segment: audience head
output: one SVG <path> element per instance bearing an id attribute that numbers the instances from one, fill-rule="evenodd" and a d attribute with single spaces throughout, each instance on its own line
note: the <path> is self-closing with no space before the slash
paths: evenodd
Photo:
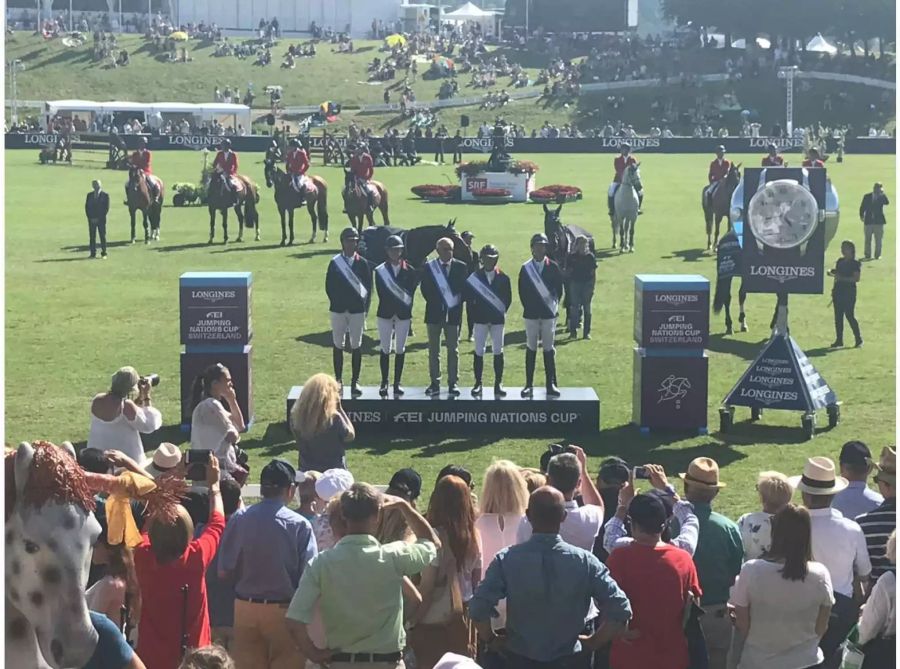
<path id="1" fill-rule="evenodd" d="M 436 485 L 443 477 L 451 475 L 456 476 L 463 480 L 470 489 L 473 489 L 473 484 L 471 472 L 461 466 L 453 464 L 449 464 L 440 470 L 436 481 Z"/>
<path id="2" fill-rule="evenodd" d="M 347 534 L 347 527 L 341 512 L 341 497 L 335 495 L 327 504 L 325 508 L 325 515 L 330 525 L 335 542 L 337 542 Z"/>
<path id="3" fill-rule="evenodd" d="M 340 405 L 340 387 L 335 378 L 327 374 L 319 373 L 308 379 L 304 385 L 300 396 L 291 410 L 291 427 L 295 436 L 304 439 L 309 439 L 325 431 L 330 425 Z"/>
<path id="4" fill-rule="evenodd" d="M 804 580 L 808 570 L 808 562 L 812 561 L 811 521 L 809 513 L 805 508 L 789 503 L 772 517 L 771 546 L 768 554 L 770 559 L 785 562 L 781 573 L 786 580 Z"/>
<path id="5" fill-rule="evenodd" d="M 565 500 L 561 492 L 550 486 L 544 486 L 534 491 L 530 496 L 526 513 L 534 533 L 558 534 L 560 526 L 566 517 Z"/>
<path id="6" fill-rule="evenodd" d="M 475 512 L 469 487 L 463 479 L 454 475 L 448 475 L 438 480 L 430 499 L 426 517 L 434 528 L 440 528 L 446 536 L 451 550 L 461 570 L 468 558 L 477 554 L 477 539 L 475 527 Z"/>
<path id="7" fill-rule="evenodd" d="M 840 470 L 840 474 L 849 481 L 865 481 L 872 467 L 871 462 L 871 453 L 867 445 L 863 442 L 854 440 L 844 444 L 841 450 L 839 458 Z"/>
<path id="8" fill-rule="evenodd" d="M 173 521 L 167 521 L 160 518 L 154 518 L 149 521 L 148 535 L 149 535 L 151 549 L 160 565 L 167 564 L 181 557 L 185 552 L 194 535 L 194 524 L 186 508 L 181 505 L 177 505 Z"/>
<path id="9" fill-rule="evenodd" d="M 618 490 L 630 480 L 630 469 L 626 461 L 619 457 L 613 456 L 607 458 L 601 463 L 597 478 L 597 485 L 598 489 L 611 488 Z"/>
<path id="10" fill-rule="evenodd" d="M 273 459 L 263 467 L 260 476 L 260 493 L 263 498 L 268 499 L 281 498 L 286 504 L 293 498 L 295 490 L 296 469 L 285 460 Z"/>
<path id="11" fill-rule="evenodd" d="M 382 499 L 381 494 L 372 486 L 366 483 L 354 483 L 349 489 L 340 495 L 340 510 L 347 528 L 347 534 L 374 534 L 374 530 L 378 520 Z"/>
<path id="12" fill-rule="evenodd" d="M 194 491 L 192 490 L 185 493 L 181 503 L 187 511 L 195 528 L 208 522 L 209 512 L 209 496 L 207 491 Z"/>
<path id="13" fill-rule="evenodd" d="M 794 476 L 789 479 L 792 486 L 801 492 L 804 505 L 809 509 L 829 508 L 835 495 L 848 486 L 848 481 L 844 478 L 836 475 L 834 462 L 828 457 L 817 456 L 807 459 L 802 476 Z"/>
<path id="14" fill-rule="evenodd" d="M 575 455 L 571 453 L 562 453 L 552 457 L 548 465 L 547 478 L 548 484 L 559 490 L 567 500 L 572 500 L 580 484 L 582 472 L 580 463 Z"/>
<path id="15" fill-rule="evenodd" d="M 192 407 L 196 407 L 203 399 L 214 398 L 218 399 L 224 397 L 233 386 L 229 369 L 221 363 L 215 363 L 204 369 L 202 373 L 195 378 L 192 385 Z"/>
<path id="16" fill-rule="evenodd" d="M 111 394 L 122 399 L 128 399 L 135 391 L 140 378 L 136 370 L 129 365 L 118 370 L 111 378 L 110 393 Z"/>
<path id="17" fill-rule="evenodd" d="M 302 507 L 308 507 L 312 508 L 319 499 L 315 489 L 316 483 L 321 476 L 321 472 L 311 471 L 298 472 L 297 477 L 297 493 L 298 499 Z"/>
<path id="18" fill-rule="evenodd" d="M 166 474 L 170 472 L 182 462 L 182 453 L 178 446 L 169 442 L 164 442 L 154 451 L 151 463 L 146 467 L 146 471 L 155 478 Z"/>
<path id="19" fill-rule="evenodd" d="M 550 460 L 555 456 L 564 453 L 575 453 L 574 449 L 571 446 L 554 443 L 548 445 L 547 450 L 543 452 L 540 458 L 540 471 L 547 474 Z"/>
<path id="20" fill-rule="evenodd" d="M 333 497 L 338 496 L 351 488 L 355 481 L 353 476 L 348 470 L 337 468 L 327 470 L 319 476 L 315 484 L 316 495 L 325 502 L 330 501 Z"/>
<path id="21" fill-rule="evenodd" d="M 665 528 L 668 516 L 665 505 L 657 495 L 643 493 L 635 496 L 629 504 L 628 515 L 631 521 L 632 533 L 636 540 L 640 542 L 649 540 L 653 543 L 658 542 Z"/>
<path id="22" fill-rule="evenodd" d="M 442 237 L 436 243 L 436 252 L 441 261 L 445 263 L 450 261 L 453 256 L 454 246 L 454 241 L 448 237 Z"/>
<path id="23" fill-rule="evenodd" d="M 716 461 L 707 457 L 697 457 L 689 464 L 687 472 L 678 475 L 684 482 L 685 498 L 692 503 L 708 504 L 713 501 L 725 484 L 719 481 L 719 468 Z"/>
<path id="24" fill-rule="evenodd" d="M 235 669 L 235 664 L 232 658 L 224 648 L 216 644 L 200 648 L 189 649 L 185 655 L 178 669 Z"/>
<path id="25" fill-rule="evenodd" d="M 403 498 L 414 506 L 421 493 L 422 479 L 418 472 L 411 468 L 406 468 L 396 471 L 390 481 L 387 490 L 388 494 Z"/>
<path id="26" fill-rule="evenodd" d="M 892 499 L 896 497 L 896 452 L 894 448 L 884 446 L 878 464 L 873 463 L 877 471 L 874 477 L 874 481 L 876 482 L 883 497 L 887 499 Z"/>
<path id="27" fill-rule="evenodd" d="M 223 509 L 225 517 L 227 518 L 234 514 L 240 507 L 242 503 L 241 490 L 240 484 L 233 477 L 228 477 L 220 479 L 220 490 L 223 503 Z"/>
<path id="28" fill-rule="evenodd" d="M 520 469 L 512 462 L 508 460 L 498 460 L 488 467 L 485 473 L 481 498 L 481 513 L 485 513 L 523 515 L 528 503 L 528 490 L 526 481 Z"/>
<path id="29" fill-rule="evenodd" d="M 522 475 L 525 480 L 527 489 L 529 495 L 539 488 L 543 487 L 547 485 L 547 476 L 541 471 L 534 468 L 520 468 Z"/>
<path id="30" fill-rule="evenodd" d="M 756 485 L 756 489 L 759 495 L 763 510 L 767 513 L 774 514 L 790 502 L 793 495 L 794 490 L 787 476 L 781 473 L 773 471 L 766 471 L 759 474 Z"/>
<path id="31" fill-rule="evenodd" d="M 110 473 L 111 467 L 108 459 L 102 450 L 91 448 L 84 448 L 77 453 L 76 460 L 79 466 L 86 472 L 100 474 L 106 474 Z"/>

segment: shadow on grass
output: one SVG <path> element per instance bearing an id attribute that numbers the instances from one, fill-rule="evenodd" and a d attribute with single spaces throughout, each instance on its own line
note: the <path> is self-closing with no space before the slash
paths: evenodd
<path id="1" fill-rule="evenodd" d="M 216 254 L 249 251 L 272 250 L 283 248 L 280 244 L 276 243 L 274 244 L 262 245 L 257 242 L 253 242 L 249 244 L 241 242 L 241 246 L 229 244 L 228 246 L 212 252 Z"/>
<path id="2" fill-rule="evenodd" d="M 758 422 L 750 419 L 750 409 L 743 407 L 737 407 L 742 413 L 744 420 L 735 422 L 727 434 L 715 431 L 714 436 L 719 439 L 730 444 L 745 446 L 773 444 L 799 444 L 808 442 L 801 424 L 801 412 L 790 412 L 796 415 L 796 424 L 792 426 L 764 424 L 765 412 Z M 824 420 L 817 426 L 816 434 L 821 435 L 830 432 L 833 428 L 829 427 L 822 411 L 819 416 Z"/>
<path id="3" fill-rule="evenodd" d="M 194 242 L 185 244 L 155 247 L 153 250 L 160 253 L 166 253 L 202 248 L 215 245 L 216 244 L 211 245 L 205 242 Z"/>
<path id="4" fill-rule="evenodd" d="M 298 259 L 307 259 L 313 257 L 324 255 L 334 255 L 337 251 L 334 249 L 318 246 L 318 248 L 293 254 L 290 257 Z M 305 244 L 302 246 L 314 246 L 310 244 Z"/>
<path id="5" fill-rule="evenodd" d="M 670 255 L 660 256 L 664 259 L 680 259 L 685 262 L 697 262 L 709 258 L 714 258 L 702 249 L 685 249 L 683 250 L 673 251 Z"/>
<path id="6" fill-rule="evenodd" d="M 377 443 L 362 447 L 355 450 L 364 450 L 367 455 L 382 455 L 397 451 L 404 451 L 421 450 L 416 454 L 411 454 L 411 458 L 427 458 L 454 453 L 466 453 L 486 447 L 504 438 L 502 435 L 479 435 L 477 436 L 451 438 L 429 443 L 427 437 L 411 438 L 383 438 Z"/>
<path id="7" fill-rule="evenodd" d="M 767 339 L 760 340 L 755 342 L 742 340 L 720 334 L 710 335 L 708 346 L 708 350 L 737 356 L 749 361 L 754 360 L 764 346 Z"/>
<path id="8" fill-rule="evenodd" d="M 80 245 L 66 246 L 60 248 L 61 251 L 78 252 L 89 252 L 89 244 Z M 114 248 L 131 246 L 131 242 L 124 240 L 121 241 L 107 242 L 107 248 Z M 99 250 L 99 241 L 97 247 Z"/>

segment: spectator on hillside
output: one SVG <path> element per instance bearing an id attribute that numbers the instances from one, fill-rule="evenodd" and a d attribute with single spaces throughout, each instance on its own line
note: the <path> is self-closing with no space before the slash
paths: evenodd
<path id="1" fill-rule="evenodd" d="M 91 421 L 87 447 L 103 451 L 115 449 L 121 451 L 138 463 L 143 462 L 145 458 L 140 433 L 150 434 L 162 426 L 162 416 L 159 410 L 151 406 L 151 384 L 149 379 L 140 376 L 133 367 L 122 367 L 113 375 L 109 391 L 95 396 L 91 405 Z"/>
<path id="2" fill-rule="evenodd" d="M 801 493 L 804 505 L 810 511 L 812 530 L 812 558 L 825 565 L 829 572 L 835 599 L 827 630 L 819 645 L 825 657 L 821 665 L 823 669 L 835 669 L 840 663 L 843 643 L 859 616 L 859 606 L 853 598 L 856 593 L 865 593 L 871 570 L 871 564 L 862 530 L 856 522 L 845 518 L 831 506 L 834 495 L 847 487 L 846 479 L 836 476 L 834 462 L 827 457 L 814 457 L 807 460 L 802 476 L 792 477 L 791 482 Z"/>
<path id="3" fill-rule="evenodd" d="M 301 471 L 314 470 L 323 472 L 335 468 L 347 468 L 345 453 L 346 444 L 354 440 L 355 430 L 341 403 L 339 384 L 334 378 L 326 374 L 316 374 L 307 381 L 291 412 L 291 427 L 297 442 L 299 457 L 299 467 Z"/>
<path id="4" fill-rule="evenodd" d="M 230 371 L 219 362 L 206 368 L 193 382 L 191 393 L 192 420 L 191 425 L 191 450 L 210 450 L 218 458 L 221 469 L 241 483 L 245 482 L 247 471 L 239 464 L 237 444 L 240 439 L 240 434 L 247 428 L 237 399 Z"/>
<path id="5" fill-rule="evenodd" d="M 700 602 L 706 614 L 700 620 L 707 645 L 710 669 L 725 669 L 728 651 L 731 644 L 732 629 L 727 609 L 729 591 L 742 565 L 743 551 L 740 531 L 734 522 L 712 510 L 712 502 L 725 484 L 719 481 L 719 466 L 712 458 L 698 457 L 691 462 L 686 473 L 680 475 L 684 482 L 685 499 L 692 504 L 699 523 L 699 538 L 694 558 L 703 594 Z"/>
<path id="6" fill-rule="evenodd" d="M 885 571 L 894 571 L 894 565 L 887 557 L 886 552 L 887 538 L 897 525 L 896 516 L 896 451 L 886 446 L 882 451 L 879 462 L 874 466 L 877 470 L 874 478 L 884 499 L 883 503 L 875 509 L 855 519 L 865 535 L 869 555 L 872 567 L 871 579 L 878 579 Z"/>
<path id="7" fill-rule="evenodd" d="M 260 486 L 261 502 L 235 513 L 226 527 L 219 558 L 218 573 L 221 579 L 233 579 L 235 592 L 232 654 L 239 666 L 263 669 L 289 667 L 302 667 L 305 660 L 293 642 L 283 622 L 286 608 L 292 598 L 307 564 L 317 553 L 317 545 L 309 521 L 287 507 L 295 492 L 296 470 L 284 460 L 273 460 L 261 471 Z"/>
<path id="8" fill-rule="evenodd" d="M 423 667 L 433 667 L 445 652 L 453 652 L 474 658 L 474 648 L 470 648 L 468 624 L 464 617 L 464 611 L 482 575 L 482 550 L 475 526 L 475 511 L 468 486 L 461 478 L 451 475 L 439 480 L 431 496 L 426 517 L 439 536 L 442 546 L 439 550 L 437 560 L 422 572 L 419 590 L 423 599 L 411 624 L 410 643 L 418 664 Z M 451 605 L 449 613 L 442 606 L 449 601 Z"/>
<path id="9" fill-rule="evenodd" d="M 860 441 L 851 441 L 844 444 L 839 457 L 840 473 L 848 482 L 848 487 L 837 494 L 834 499 L 831 506 L 842 514 L 845 518 L 854 519 L 877 508 L 884 500 L 882 496 L 868 487 L 867 482 L 869 474 L 872 469 L 871 453 L 867 445 Z"/>
<path id="10" fill-rule="evenodd" d="M 744 560 L 758 559 L 766 556 L 771 545 L 771 520 L 776 513 L 789 504 L 793 495 L 793 490 L 787 477 L 783 474 L 773 471 L 760 472 L 757 479 L 756 488 L 763 511 L 752 512 L 742 515 L 737 522 L 740 531 L 744 553 Z"/>
<path id="11" fill-rule="evenodd" d="M 894 571 L 886 571 L 878 579 L 867 602 L 863 608 L 859 624 L 859 634 L 858 641 L 865 651 L 865 660 L 861 669 L 877 669 L 896 666 L 896 583 Z M 886 556 L 891 565 L 896 565 L 896 529 L 890 533 L 886 548 Z"/>
<path id="12" fill-rule="evenodd" d="M 683 629 L 684 611 L 691 600 L 698 600 L 702 594 L 696 569 L 689 553 L 664 541 L 661 536 L 666 529 L 667 519 L 666 509 L 658 496 L 650 494 L 639 494 L 629 501 L 628 510 L 633 540 L 611 553 L 607 562 L 611 576 L 625 593 L 631 605 L 633 616 L 629 628 L 638 637 L 628 641 L 614 640 L 610 655 L 611 669 L 630 669 L 634 667 L 667 667 L 671 669 L 686 669 L 689 665 L 688 643 Z"/>
<path id="13" fill-rule="evenodd" d="M 287 613 L 287 624 L 293 638 L 308 659 L 319 664 L 326 663 L 333 669 L 358 669 L 360 665 L 353 662 L 354 654 L 378 654 L 377 662 L 391 666 L 400 664 L 405 640 L 402 597 L 403 577 L 418 574 L 435 559 L 441 544 L 433 528 L 409 503 L 398 498 L 384 497 L 368 484 L 358 483 L 340 497 L 341 512 L 347 532 L 333 548 L 318 554 L 305 571 Z M 374 538 L 380 510 L 400 508 L 417 539 L 415 543 L 397 542 L 382 545 Z M 328 648 L 320 648 L 313 644 L 308 631 L 316 601 L 321 609 Z"/>
<path id="14" fill-rule="evenodd" d="M 773 667 L 812 667 L 824 659 L 818 643 L 825 632 L 834 600 L 829 571 L 822 563 L 813 561 L 810 514 L 804 507 L 788 504 L 773 516 L 770 552 L 762 559 L 751 559 L 744 564 L 733 591 L 731 603 L 735 608 L 736 632 L 746 637 L 740 657 L 740 669 L 769 669 Z"/>
<path id="15" fill-rule="evenodd" d="M 546 486 L 531 494 L 526 514 L 533 532 L 526 542 L 501 550 L 493 560 L 475 594 L 468 610 L 482 640 L 493 652 L 503 652 L 511 667 L 575 667 L 584 657 L 583 649 L 590 652 L 610 641 L 614 636 L 625 633 L 625 625 L 631 617 L 631 609 L 627 598 L 597 558 L 588 552 L 565 542 L 559 534 L 567 513 L 566 499 L 559 490 Z M 604 624 L 599 630 L 581 640 L 586 618 L 595 601 L 600 608 Z M 506 633 L 500 638 L 491 630 L 491 618 L 497 615 L 496 605 L 505 597 L 507 601 Z"/>
<path id="16" fill-rule="evenodd" d="M 398 509 L 389 509 L 382 512 L 375 537 L 382 543 L 389 543 L 395 541 L 406 541 L 415 540 L 402 512 Z M 396 472 L 391 478 L 385 494 L 403 499 L 416 509 L 416 502 L 421 493 L 422 480 L 420 475 L 414 469 L 405 468 Z"/>

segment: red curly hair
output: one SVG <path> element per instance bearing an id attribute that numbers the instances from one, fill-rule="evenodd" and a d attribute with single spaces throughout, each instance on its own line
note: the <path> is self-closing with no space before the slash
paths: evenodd
<path id="1" fill-rule="evenodd" d="M 440 530 L 444 533 L 457 564 L 457 568 L 461 571 L 468 560 L 474 558 L 478 552 L 477 536 L 475 526 L 475 509 L 468 485 L 459 477 L 449 474 L 438 481 L 430 499 L 426 517 L 433 527 Z"/>

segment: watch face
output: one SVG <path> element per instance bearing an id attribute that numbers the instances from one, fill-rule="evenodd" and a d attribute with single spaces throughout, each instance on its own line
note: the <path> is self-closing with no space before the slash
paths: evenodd
<path id="1" fill-rule="evenodd" d="M 754 235 L 758 241 L 772 248 L 783 249 L 793 248 L 807 241 L 816 229 L 818 213 L 818 206 L 814 196 L 805 188 L 795 181 L 783 179 L 769 182 L 751 198 L 748 209 L 748 220 Z"/>

